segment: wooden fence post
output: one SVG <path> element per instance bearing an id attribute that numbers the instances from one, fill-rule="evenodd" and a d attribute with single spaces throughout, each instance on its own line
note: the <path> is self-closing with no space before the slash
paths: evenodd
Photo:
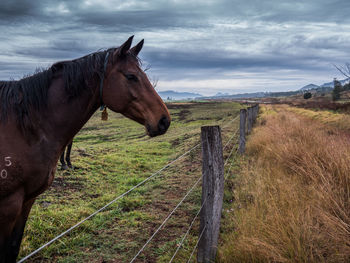
<path id="1" fill-rule="evenodd" d="M 256 121 L 257 115 L 257 105 L 256 103 L 253 107 L 253 125 Z"/>
<path id="2" fill-rule="evenodd" d="M 222 144 L 220 128 L 219 126 L 203 126 L 201 130 L 202 158 L 202 203 L 203 207 L 200 216 L 200 228 L 199 235 L 204 231 L 200 240 L 198 248 L 197 262 L 205 263 L 214 262 L 216 256 L 219 232 L 224 189 L 224 165 Z"/>
<path id="3" fill-rule="evenodd" d="M 247 134 L 250 134 L 252 129 L 253 116 L 251 115 L 253 115 L 253 111 L 252 107 L 248 107 L 247 110 Z"/>
<path id="4" fill-rule="evenodd" d="M 245 147 L 246 139 L 245 132 L 246 122 L 247 110 L 245 109 L 241 109 L 240 112 L 240 131 L 239 146 L 239 150 L 240 154 L 243 154 L 245 151 Z"/>
<path id="5" fill-rule="evenodd" d="M 255 111 L 254 116 L 254 122 L 255 124 L 258 115 L 259 109 L 259 104 L 256 104 L 254 107 L 254 113 Z"/>

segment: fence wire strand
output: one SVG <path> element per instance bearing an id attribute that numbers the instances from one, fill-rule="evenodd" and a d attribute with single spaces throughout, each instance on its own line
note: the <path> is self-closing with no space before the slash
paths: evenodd
<path id="1" fill-rule="evenodd" d="M 197 247 L 199 243 L 206 228 L 206 225 L 205 225 L 201 233 L 195 246 L 193 249 L 191 254 L 187 262 L 188 263 L 189 263 Z"/>
<path id="2" fill-rule="evenodd" d="M 232 167 L 234 162 L 236 159 L 237 158 L 233 158 L 231 162 L 228 170 L 225 176 L 224 177 L 225 181 L 228 177 L 229 175 L 229 173 Z M 238 152 L 238 148 L 235 153 L 237 154 Z"/>
<path id="3" fill-rule="evenodd" d="M 225 161 L 224 166 L 226 166 L 228 161 L 230 158 L 233 152 L 233 151 L 235 148 L 233 145 L 232 148 L 230 152 L 228 157 L 227 157 Z M 238 128 L 234 134 L 235 136 L 238 131 Z"/>
<path id="4" fill-rule="evenodd" d="M 239 119 L 237 118 L 241 115 L 238 114 L 236 117 L 227 123 L 225 123 L 227 124 L 223 126 L 222 129 L 225 129 L 227 127 L 233 122 L 237 119 Z"/>
<path id="5" fill-rule="evenodd" d="M 154 237 L 161 229 L 170 218 L 177 209 L 183 202 L 187 197 L 193 190 L 200 181 L 202 178 L 202 176 L 201 176 L 186 194 L 182 199 L 176 206 L 169 214 L 162 223 L 152 235 L 146 242 L 138 252 L 133 258 L 130 262 L 131 263 L 135 261 L 136 259 L 141 253 L 145 248 L 151 241 Z"/>
<path id="6" fill-rule="evenodd" d="M 201 211 L 205 204 L 207 200 L 207 198 L 206 198 L 199 210 L 192 221 L 188 229 L 180 242 L 180 243 L 177 248 L 170 261 L 168 262 L 171 263 L 182 246 L 194 223 Z"/>
<path id="7" fill-rule="evenodd" d="M 189 133 L 190 132 L 186 132 L 181 134 L 176 134 L 169 136 L 167 134 L 164 136 L 168 136 L 165 138 L 168 140 L 175 138 L 179 138 L 181 136 L 188 135 Z M 224 126 L 222 126 L 222 130 L 226 128 L 239 117 L 239 115 L 237 116 L 231 120 Z M 195 129 L 199 128 L 199 131 L 195 133 L 194 133 L 192 137 L 196 136 L 200 136 L 200 127 L 201 126 L 193 128 Z M 217 124 L 217 122 L 216 121 L 208 124 L 206 124 L 206 126 L 209 125 L 209 126 Z M 176 133 L 176 131 L 172 131 L 172 133 Z M 217 125 L 221 126 L 221 124 L 219 124 Z M 139 139 L 142 140 L 142 139 L 143 138 Z M 225 121 L 222 123 L 223 124 Z"/>
<path id="8" fill-rule="evenodd" d="M 119 200 L 132 191 L 151 179 L 176 162 L 181 159 L 192 151 L 200 145 L 200 143 L 199 143 L 184 153 L 174 160 L 169 163 L 153 174 L 141 182 L 122 194 L 117 197 L 108 203 L 104 206 L 93 213 L 87 217 L 77 223 L 51 240 L 40 247 L 23 258 L 16 263 L 21 263 L 23 262 L 43 249 L 53 243 L 60 238 L 70 232 L 77 227 L 97 214 L 104 210 L 112 204 Z"/>
<path id="9" fill-rule="evenodd" d="M 236 135 L 239 129 L 239 127 L 233 134 L 231 138 L 227 141 L 223 148 L 223 152 L 224 151 L 231 141 Z"/>

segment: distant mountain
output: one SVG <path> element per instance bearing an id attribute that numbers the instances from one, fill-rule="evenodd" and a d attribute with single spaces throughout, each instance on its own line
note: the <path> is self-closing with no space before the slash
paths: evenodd
<path id="1" fill-rule="evenodd" d="M 314 89 L 320 88 L 318 87 L 321 87 L 314 84 L 309 84 L 305 86 L 298 90 L 303 91 Z"/>
<path id="2" fill-rule="evenodd" d="M 171 90 L 166 90 L 168 91 L 159 91 L 158 93 L 161 98 L 165 100 L 169 99 L 172 100 L 190 99 L 193 99 L 197 97 L 202 97 L 202 95 L 197 93 L 183 92 L 179 92 Z"/>
<path id="3" fill-rule="evenodd" d="M 333 81 L 331 82 L 325 83 L 320 86 L 321 87 L 329 87 L 334 88 L 334 83 Z M 350 78 L 347 78 L 343 80 L 339 80 L 341 84 L 342 85 L 343 85 L 349 82 L 350 80 Z"/>
<path id="4" fill-rule="evenodd" d="M 227 93 L 218 92 L 215 96 L 220 97 L 224 96 L 228 96 L 231 94 Z"/>
<path id="5" fill-rule="evenodd" d="M 319 86 L 314 84 L 309 84 L 303 87 L 298 90 L 293 91 L 277 92 L 263 92 L 247 93 L 237 94 L 231 95 L 227 93 L 218 92 L 215 96 L 203 97 L 201 94 L 188 92 L 179 92 L 171 90 L 157 92 L 165 100 L 169 99 L 171 100 L 194 99 L 231 99 L 254 98 L 273 97 L 290 96 L 300 94 L 307 90 L 312 90 L 318 93 L 322 93 L 331 92 L 334 87 L 333 81 L 331 82 L 325 83 Z M 348 78 L 343 80 L 339 80 L 342 85 L 344 85 L 350 82 L 350 78 Z"/>
<path id="6" fill-rule="evenodd" d="M 241 94 L 227 95 L 223 95 L 225 94 L 220 95 L 216 94 L 215 96 L 203 97 L 201 98 L 204 99 L 232 99 L 249 98 L 260 98 L 265 97 L 265 96 L 270 93 L 261 92 L 258 92 L 254 93 L 245 93 Z"/>

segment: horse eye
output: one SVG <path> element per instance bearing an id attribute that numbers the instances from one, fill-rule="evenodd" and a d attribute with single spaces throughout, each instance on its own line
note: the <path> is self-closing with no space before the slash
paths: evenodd
<path id="1" fill-rule="evenodd" d="M 133 74 L 124 74 L 127 79 L 133 81 L 137 82 L 138 80 L 138 78 Z"/>

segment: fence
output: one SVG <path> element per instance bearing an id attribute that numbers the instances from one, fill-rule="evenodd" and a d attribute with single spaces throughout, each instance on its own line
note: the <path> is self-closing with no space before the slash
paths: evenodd
<path id="1" fill-rule="evenodd" d="M 240 110 L 240 114 L 233 119 L 222 128 L 223 129 L 235 121 L 240 117 L 240 126 L 233 134 L 223 147 L 222 142 L 220 126 L 203 126 L 201 129 L 201 143 L 197 144 L 174 160 L 169 163 L 162 168 L 111 201 L 90 215 L 57 236 L 31 253 L 19 260 L 18 263 L 24 262 L 28 259 L 73 230 L 88 220 L 125 196 L 137 188 L 158 175 L 163 171 L 188 155 L 201 145 L 202 151 L 202 176 L 198 178 L 185 195 L 148 239 L 131 260 L 130 263 L 135 262 L 138 257 L 152 240 L 191 193 L 198 185 L 202 180 L 202 194 L 201 205 L 188 227 L 169 262 L 173 262 L 177 254 L 183 246 L 185 240 L 195 223 L 197 218 L 200 217 L 200 226 L 198 239 L 187 262 L 190 262 L 197 248 L 197 262 L 211 262 L 215 261 L 218 240 L 223 199 L 225 174 L 225 169 L 235 149 L 243 154 L 245 150 L 245 144 L 246 140 L 245 135 L 251 133 L 252 127 L 257 117 L 259 110 L 259 104 Z M 224 162 L 223 152 L 237 135 L 239 130 L 239 146 L 235 148 L 235 144 L 231 147 L 230 151 Z M 233 165 L 233 159 L 227 170 L 226 176 L 228 175 Z"/>

